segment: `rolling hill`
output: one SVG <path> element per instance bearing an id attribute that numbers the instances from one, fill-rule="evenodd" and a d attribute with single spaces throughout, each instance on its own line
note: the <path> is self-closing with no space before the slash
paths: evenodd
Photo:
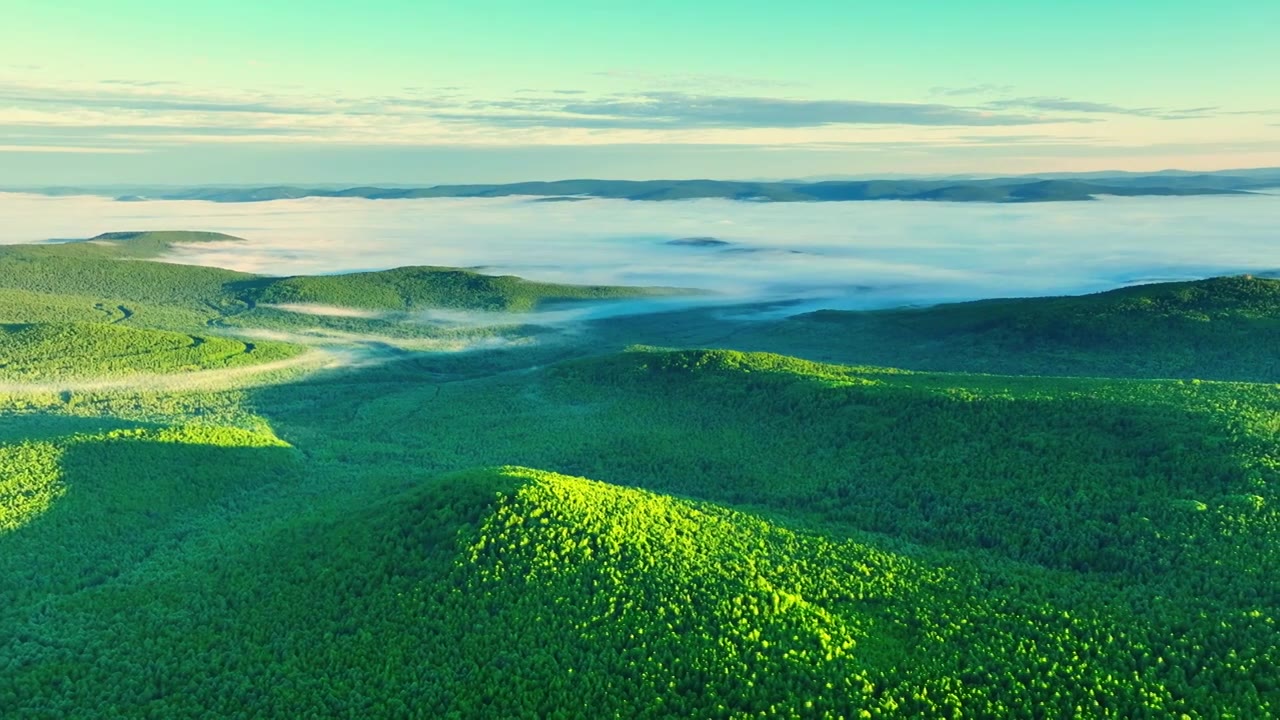
<path id="1" fill-rule="evenodd" d="M 347 350 L 395 337 L 438 340 L 447 332 L 402 319 L 418 308 L 529 310 L 551 303 L 661 294 L 669 290 L 552 286 L 446 268 L 410 268 L 342 276 L 277 278 L 155 262 L 174 242 L 232 242 L 228 236 L 121 234 L 79 243 L 0 248 L 0 709 L 16 717 L 705 717 L 709 718 L 1086 717 L 1264 718 L 1280 713 L 1280 578 L 1280 409 L 1274 353 L 1280 282 L 1248 277 L 1148 285 L 1074 298 L 1033 298 L 861 313 L 821 312 L 778 321 L 737 323 L 706 309 L 589 323 L 556 342 L 451 353 L 410 349 L 334 371 L 207 387 L 149 384 L 64 390 L 22 385 L 30 377 L 88 378 L 230 366 L 270 347 L 285 355 L 298 347 L 232 336 L 253 329 L 346 333 Z M 307 315 L 275 304 L 375 310 L 377 317 Z M 615 351 L 627 338 L 669 346 Z"/>
<path id="2" fill-rule="evenodd" d="M 209 242 L 244 243 L 243 239 L 216 232 L 111 232 L 87 240 L 31 245 L 0 245 L 0 322 L 116 322 L 127 326 L 187 332 L 194 328 L 214 328 L 215 334 L 247 328 L 294 331 L 316 327 L 328 332 L 426 338 L 457 335 L 462 331 L 421 323 L 388 322 L 375 313 L 305 313 L 313 305 L 390 313 L 442 309 L 523 313 L 549 305 L 700 294 L 696 291 L 670 288 L 566 285 L 526 281 L 512 276 L 491 276 L 464 269 L 437 267 L 403 267 L 383 271 L 319 276 L 274 277 L 158 261 L 178 245 Z M 292 313 L 275 305 L 295 306 Z"/>
<path id="3" fill-rule="evenodd" d="M 1274 382 L 1280 380 L 1280 357 L 1274 349 L 1280 344 L 1280 280 L 1239 275 L 1189 282 L 1140 285 L 1087 296 L 989 300 L 920 308 L 862 312 L 821 311 L 745 328 L 730 341 L 734 347 L 785 352 L 818 359 L 934 370 L 1042 375 L 1149 377 Z"/>
<path id="4" fill-rule="evenodd" d="M 1265 714 L 1277 701 L 1274 611 L 1280 588 L 1263 569 L 1279 559 L 1272 431 L 1277 402 L 1266 386 L 922 374 L 815 364 L 780 356 L 713 351 L 639 351 L 438 386 L 402 364 L 258 390 L 245 400 L 295 451 L 262 430 L 193 430 L 176 420 L 177 444 L 156 444 L 158 431 L 86 433 L 43 441 L 62 490 L 39 515 L 0 539 L 12 577 L 41 566 L 44 586 L 58 588 L 34 625 L 20 590 L 2 618 L 9 638 L 0 698 L 19 698 L 25 711 L 66 716 L 210 711 L 253 715 L 507 716 L 808 717 L 1143 715 Z M 464 470 L 479 461 L 513 459 L 607 479 L 606 483 L 528 469 Z M 138 476 L 136 467 L 172 468 L 177 461 L 189 469 Z M 88 486 L 103 514 L 80 509 Z M 240 468 L 232 475 L 206 477 L 206 468 Z"/>
<path id="5" fill-rule="evenodd" d="M 83 323 L 43 323 L 16 325 L 0 325 L 0 380 L 52 380 L 105 378 L 138 373 L 158 374 L 229 368 L 287 359 L 302 352 L 297 346 L 276 342 L 248 343 L 232 339 L 134 328 L 113 324 Z"/>
<path id="6" fill-rule="evenodd" d="M 503 312 L 526 312 L 557 303 L 698 294 L 691 290 L 605 286 L 579 286 L 532 282 L 513 276 L 492 276 L 462 269 L 438 267 L 402 267 L 384 271 L 324 276 L 300 276 L 244 284 L 248 296 L 260 304 L 313 304 L 375 310 L 404 311 L 431 309 L 458 309 Z"/>

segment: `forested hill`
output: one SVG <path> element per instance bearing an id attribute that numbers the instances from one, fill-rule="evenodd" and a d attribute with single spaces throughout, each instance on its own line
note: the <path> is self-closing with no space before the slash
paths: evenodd
<path id="1" fill-rule="evenodd" d="M 199 243 L 248 243 L 242 238 L 211 232 L 162 231 L 105 233 L 86 240 L 26 245 L 0 245 L 0 290 L 42 293 L 44 306 L 55 307 L 66 302 L 66 296 L 95 299 L 84 307 L 152 304 L 148 317 L 188 310 L 208 315 L 241 315 L 261 304 L 313 304 L 386 311 L 437 308 L 477 310 L 527 311 L 552 303 L 694 294 L 698 291 L 667 288 L 611 286 L 585 286 L 531 282 L 512 276 L 491 276 L 464 269 L 444 267 L 405 267 L 382 271 L 319 276 L 271 277 L 215 268 L 154 261 L 180 246 Z M 134 312 L 129 319 L 136 324 L 147 319 Z M 39 298 L 27 298 L 28 303 L 39 305 Z"/>
<path id="2" fill-rule="evenodd" d="M 403 310 L 439 308 L 516 312 L 533 310 L 542 305 L 561 302 L 700 294 L 693 290 L 612 286 L 585 286 L 532 282 L 513 276 L 492 276 L 458 268 L 410 266 L 382 271 L 323 276 L 299 276 L 274 279 L 243 285 L 257 302 L 279 304 L 310 303 L 375 310 Z"/>
<path id="3" fill-rule="evenodd" d="M 236 396 L 173 398 L 171 428 L 93 415 L 93 399 L 72 415 L 48 400 L 47 417 L 17 417 L 0 424 L 0 464 L 19 501 L 0 504 L 0 577 L 24 580 L 0 586 L 0 701 L 22 716 L 481 717 L 1268 717 L 1279 707 L 1275 564 L 1280 550 L 1273 388 L 1259 385 L 915 374 L 733 352 L 640 350 L 461 383 L 429 383 L 414 365 L 374 367 Z M 518 459 L 541 470 L 490 466 Z"/>
<path id="4" fill-rule="evenodd" d="M 532 196 L 542 201 L 562 201 L 595 198 L 659 201 L 710 198 L 768 202 L 806 202 L 896 200 L 1017 203 L 1091 200 L 1101 195 L 1148 196 L 1234 194 L 1280 186 L 1280 169 L 1196 174 L 1186 173 L 1125 174 L 1115 173 L 978 178 L 750 181 L 714 180 L 617 180 L 583 179 L 495 184 L 413 186 L 358 186 L 350 187 L 285 185 L 261 186 L 86 188 L 77 187 L 17 188 L 13 190 L 56 195 L 75 194 L 110 195 L 122 201 L 142 202 L 151 199 L 198 200 L 218 202 L 252 202 L 311 197 L 390 199 Z"/>
<path id="5" fill-rule="evenodd" d="M 270 277 L 216 268 L 157 261 L 179 246 L 200 243 L 246 243 L 240 238 L 214 232 L 110 232 L 87 240 L 0 246 L 0 383 L 85 383 L 207 370 L 220 371 L 254 366 L 263 372 L 288 361 L 298 365 L 330 356 L 303 352 L 306 345 L 342 346 L 344 353 L 356 348 L 362 357 L 388 357 L 418 349 L 458 349 L 507 338 L 519 343 L 550 330 L 525 323 L 520 314 L 566 303 L 654 298 L 695 293 L 667 288 L 568 285 L 532 282 L 511 276 L 492 276 L 458 268 L 412 267 L 346 275 Z M 458 322 L 429 321 L 424 310 L 467 311 Z"/>
<path id="6" fill-rule="evenodd" d="M 921 308 L 871 311 L 820 311 L 748 327 L 731 338 L 734 347 L 792 353 L 817 359 L 923 369 L 1014 374 L 1150 377 L 1280 382 L 1280 280 L 1238 275 L 1195 281 L 1139 285 L 1086 296 L 986 300 Z"/>
<path id="7" fill-rule="evenodd" d="M 492 329 L 434 327 L 428 308 L 527 310 L 540 304 L 668 290 L 552 286 L 440 267 L 287 279 L 153 261 L 181 243 L 238 241 L 222 234 L 117 233 L 84 242 L 0 247 L 0 717 L 90 719 L 155 717 L 600 718 L 1269 718 L 1280 708 L 1280 442 L 1280 373 L 1264 384 L 1157 378 L 1275 374 L 1280 282 L 1247 277 L 1140 286 L 1085 297 L 1008 300 L 867 313 L 822 312 L 776 322 L 741 321 L 719 307 L 585 323 L 552 343 L 524 329 L 444 353 L 453 334 Z M 261 370 L 327 351 L 346 361 L 319 372 Z M 755 344 L 810 358 L 722 348 Z M 1010 374 L 927 372 L 928 365 Z M 655 347 L 615 348 L 650 338 Z"/>

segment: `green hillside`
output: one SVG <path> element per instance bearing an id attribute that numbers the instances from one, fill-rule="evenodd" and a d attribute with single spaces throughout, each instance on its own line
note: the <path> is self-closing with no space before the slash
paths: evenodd
<path id="1" fill-rule="evenodd" d="M 158 371 L 230 366 L 297 355 L 299 348 L 286 350 L 283 343 L 393 345 L 460 347 L 506 337 L 517 341 L 540 334 L 536 327 L 523 327 L 516 316 L 500 316 L 475 328 L 423 322 L 407 313 L 435 308 L 523 313 L 560 302 L 603 301 L 693 293 L 676 289 L 562 285 L 532 282 L 509 276 L 490 276 L 461 269 L 412 267 L 343 275 L 280 278 L 157 261 L 178 244 L 248 242 L 219 232 L 110 232 L 87 240 L 33 245 L 0 245 L 0 324 L 23 325 L 34 323 L 57 325 L 56 339 L 35 344 L 8 360 L 0 356 L 0 379 L 93 377 L 137 370 Z M 375 311 L 366 316 L 308 313 L 302 304 Z M 126 332 L 130 329 L 180 332 L 187 340 L 156 340 L 160 336 Z M 155 355 L 159 346 L 201 346 L 163 357 Z M 67 351 L 55 346 L 66 341 Z"/>
<path id="2" fill-rule="evenodd" d="M 449 471 L 491 462 L 518 463 L 774 512 L 817 523 L 873 531 L 953 551 L 978 552 L 1064 571 L 1168 579 L 1171 567 L 1196 568 L 1187 578 L 1228 592 L 1234 575 L 1275 554 L 1274 418 L 1280 402 L 1269 385 L 924 374 L 824 365 L 760 353 L 642 351 L 464 382 L 425 381 L 422 367 L 389 367 L 366 376 L 349 398 L 336 380 L 260 390 L 260 401 L 285 431 L 327 440 L 311 457 L 349 468 L 340 458 L 375 457 L 386 471 Z M 1234 522 L 1243 531 L 1223 537 L 1217 530 Z"/>
<path id="3" fill-rule="evenodd" d="M 245 240 L 225 233 L 201 231 L 118 231 L 99 234 L 82 242 L 75 242 L 56 246 L 74 254 L 92 253 L 96 252 L 105 256 L 140 258 L 152 258 L 162 255 L 177 246 L 208 243 L 245 242 Z"/>
<path id="4" fill-rule="evenodd" d="M 88 243 L 73 243 L 60 245 L 20 245 L 0 246 L 0 288 L 33 292 L 97 297 L 147 303 L 188 306 L 228 299 L 225 286 L 229 283 L 254 277 L 241 273 L 215 268 L 191 266 L 131 259 L 128 254 L 111 246 Z"/>
<path id="5" fill-rule="evenodd" d="M 260 303 L 279 304 L 299 303 L 394 311 L 439 308 L 513 312 L 531 311 L 544 304 L 567 301 L 605 300 L 691 293 L 672 289 L 605 286 L 577 286 L 532 282 L 513 276 L 490 276 L 462 269 L 434 267 L 402 267 L 385 271 L 326 276 L 305 276 L 276 279 L 254 285 L 248 294 Z"/>
<path id="6" fill-rule="evenodd" d="M 16 686 L 26 674 L 25 655 L 36 648 L 53 649 L 77 634 L 90 644 L 97 640 L 87 628 L 63 636 L 27 622 L 38 607 L 91 596 L 105 586 L 155 582 L 148 568 L 174 557 L 187 557 L 192 549 L 183 540 L 201 536 L 210 523 L 226 524 L 245 504 L 283 484 L 297 483 L 297 454 L 266 429 L 202 423 L 167 425 L 99 420 L 74 422 L 66 418 L 39 429 L 25 422 L 32 438 L 0 443 L 0 575 L 5 604 L 0 610 L 0 639 L 6 649 L 0 656 L 9 669 L 0 683 L 0 698 L 7 710 L 41 717 L 58 691 L 34 693 Z M 104 716 L 88 704 L 78 711 L 79 717 Z M 55 623 L 64 616 L 54 612 L 48 618 Z"/>
<path id="7" fill-rule="evenodd" d="M 1007 300 L 871 313 L 818 313 L 771 323 L 712 324 L 704 310 L 590 324 L 557 339 L 428 326 L 405 318 L 423 307 L 525 311 L 550 302 L 637 296 L 666 290 L 553 286 L 436 267 L 314 278 L 273 278 L 147 261 L 187 235 L 129 235 L 0 251 L 0 285 L 0 715 L 26 718 L 567 717 L 832 718 L 965 717 L 1266 718 L 1280 713 L 1280 576 L 1280 397 L 1272 355 L 1278 282 L 1245 277 L 1145 286 L 1078 298 Z M 195 387 L 184 370 L 237 368 L 301 352 L 254 330 L 324 345 L 346 368 Z M 792 355 L 717 349 L 614 349 L 627 337 L 666 344 L 770 347 Z M 380 311 L 376 317 L 315 316 L 274 306 L 331 305 Z"/>
<path id="8" fill-rule="evenodd" d="M 1014 374 L 1192 378 L 1271 382 L 1280 378 L 1280 280 L 1242 276 L 1136 286 L 1087 296 L 989 300 L 921 308 L 862 312 L 822 311 L 746 328 L 732 337 L 735 347 L 793 353 L 816 359 L 939 370 Z"/>
<path id="9" fill-rule="evenodd" d="M 327 439 L 311 447 L 311 460 L 345 477 L 371 466 L 389 478 L 463 468 L 487 461 L 524 463 L 763 512 L 776 521 L 822 538 L 864 537 L 876 547 L 978 575 L 961 594 L 983 600 L 949 616 L 963 628 L 1011 622 L 1035 640 L 999 640 L 961 630 L 947 642 L 956 649 L 963 685 L 984 687 L 962 704 L 982 717 L 1000 713 L 997 706 L 1025 708 L 1036 692 L 1012 680 L 983 685 L 1002 661 L 1013 678 L 1030 677 L 1028 651 L 1066 675 L 1047 683 L 1046 696 L 1087 707 L 1104 693 L 1113 703 L 1084 714 L 1210 717 L 1209 708 L 1235 707 L 1246 718 L 1277 698 L 1265 671 L 1277 646 L 1274 609 L 1280 594 L 1275 578 L 1259 570 L 1278 562 L 1274 426 L 1277 401 L 1269 385 L 928 375 L 821 365 L 771 355 L 645 351 L 553 367 L 537 373 L 441 385 L 413 381 L 414 370 L 389 368 L 358 379 L 359 397 L 335 398 L 339 388 L 328 382 L 260 392 L 278 427 L 290 437 Z M 1089 682 L 1068 680 L 1073 656 L 1100 674 Z M 906 674 L 916 661 L 900 660 L 895 674 Z"/>
<path id="10" fill-rule="evenodd" d="M 8 659 L 24 671 L 0 679 L 0 695 L 22 711 L 67 717 L 198 713 L 276 717 L 308 715 L 572 717 L 918 717 L 1202 714 L 1204 708 L 1245 716 L 1276 703 L 1274 617 L 1258 609 L 1225 613 L 1221 606 L 1173 601 L 1137 617 L 1124 606 L 1140 607 L 1151 599 L 1107 582 L 934 553 L 873 536 L 827 535 L 711 505 L 537 471 L 511 469 L 461 473 L 425 483 L 337 520 L 300 523 L 199 558 L 185 573 L 117 569 L 62 594 L 38 629 L 25 623 Z M 193 501 L 226 505 L 216 484 L 200 494 L 135 507 L 164 507 L 181 518 Z M 116 524 L 136 500 L 114 498 L 108 505 Z M 81 555 L 82 568 L 104 566 L 103 557 Z"/>
<path id="11" fill-rule="evenodd" d="M 301 353 L 300 347 L 274 342 L 247 343 L 227 338 L 195 336 L 162 331 L 132 329 L 124 326 L 98 323 L 44 323 L 19 325 L 0 325 L 0 380 L 48 380 L 74 378 L 89 379 L 143 372 L 155 374 L 226 368 L 289 358 Z"/>
<path id="12" fill-rule="evenodd" d="M 239 325 L 254 325 L 256 304 L 312 304 L 395 311 L 440 308 L 525 312 L 549 303 L 692 294 L 689 290 L 611 286 L 582 286 L 532 282 L 511 276 L 491 276 L 462 269 L 431 267 L 404 267 L 382 271 L 319 276 L 269 277 L 206 267 L 153 261 L 177 245 L 210 242 L 248 242 L 222 233 L 176 232 L 107 233 L 85 241 L 30 245 L 0 245 L 0 293 L 10 292 L 13 301 L 24 299 L 16 293 L 38 294 L 27 298 L 24 311 L 41 312 L 44 306 L 66 307 L 69 296 L 93 300 L 92 305 L 118 309 L 121 303 L 140 317 L 129 317 L 131 323 L 175 329 L 212 320 L 219 323 L 234 317 Z M 81 319 L 72 310 L 65 319 Z M 268 309 L 266 326 L 275 314 Z"/>
<path id="13" fill-rule="evenodd" d="M 643 352 L 561 366 L 552 373 L 566 398 L 597 407 L 592 421 L 615 430 L 595 433 L 581 450 L 610 459 L 590 470 L 649 487 L 732 503 L 757 505 L 954 550 L 975 550 L 1064 570 L 1164 577 L 1169 569 L 1211 557 L 1214 562 L 1196 569 L 1196 580 L 1247 570 L 1264 557 L 1280 562 L 1277 509 L 1271 507 L 1274 415 L 1280 404 L 1269 386 L 935 375 L 823 365 L 777 356 L 717 351 Z M 1225 542 L 1215 529 L 1239 512 L 1242 532 Z"/>

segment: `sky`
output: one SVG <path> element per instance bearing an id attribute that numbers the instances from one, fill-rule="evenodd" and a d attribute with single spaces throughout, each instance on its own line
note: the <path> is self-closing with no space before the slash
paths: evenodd
<path id="1" fill-rule="evenodd" d="M 909 3 L 818 0 L 797 4 L 742 0 L 603 2 L 596 0 L 382 0 L 309 2 L 102 0 L 6 0 L 0 31 L 0 185 L 72 184 L 466 183 L 589 177 L 649 179 L 704 177 L 745 179 L 1109 170 L 1214 169 L 1280 165 L 1279 4 L 1273 0 L 1077 0 L 1071 3 L 919 0 Z"/>

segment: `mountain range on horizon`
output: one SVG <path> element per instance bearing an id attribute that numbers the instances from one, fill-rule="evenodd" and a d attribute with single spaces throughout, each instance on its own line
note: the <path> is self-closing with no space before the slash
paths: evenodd
<path id="1" fill-rule="evenodd" d="M 1203 172 L 1168 170 L 1149 173 L 1114 171 L 991 177 L 978 176 L 842 178 L 811 178 L 781 181 L 576 179 L 493 184 L 387 185 L 346 186 L 338 184 L 242 186 L 155 186 L 6 188 L 10 191 L 57 195 L 87 194 L 112 196 L 122 201 L 159 200 L 201 200 L 217 202 L 251 202 L 310 197 L 348 197 L 386 199 L 533 196 L 544 200 L 594 198 L 653 201 L 715 198 L 767 202 L 813 202 L 891 200 L 1016 203 L 1094 200 L 1099 195 L 1134 196 L 1167 196 L 1239 194 L 1280 186 L 1280 167 Z"/>

